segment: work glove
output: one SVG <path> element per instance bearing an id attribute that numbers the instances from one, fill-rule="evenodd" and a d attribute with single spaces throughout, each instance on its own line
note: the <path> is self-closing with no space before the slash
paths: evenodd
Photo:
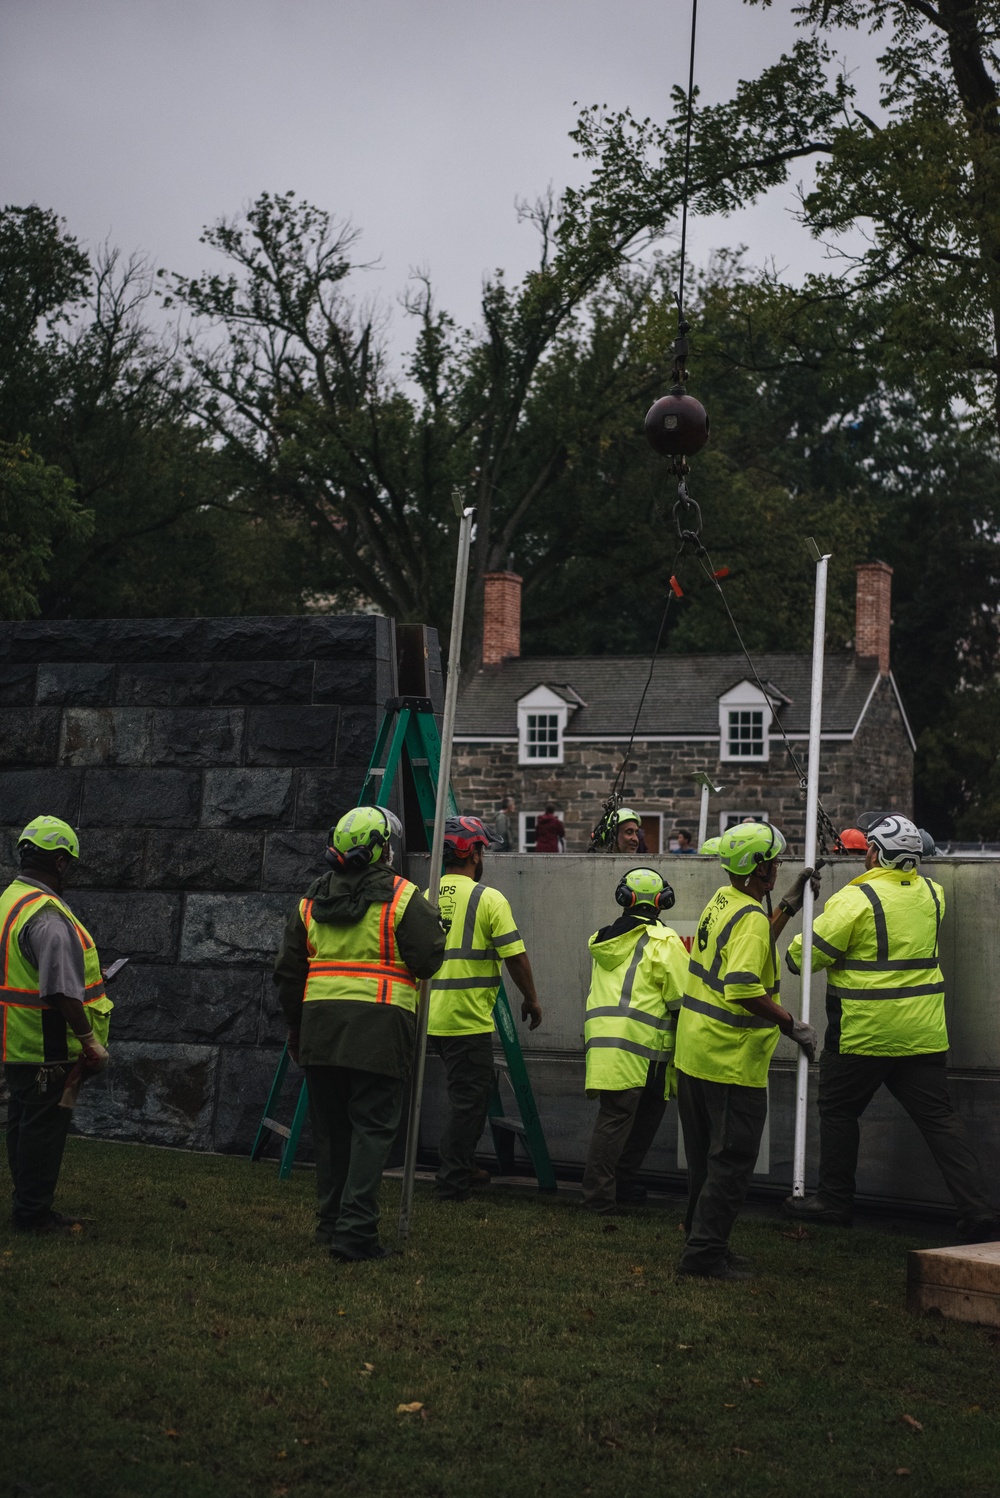
<path id="1" fill-rule="evenodd" d="M 803 1050 L 810 1065 L 815 1060 L 818 1038 L 815 1028 L 801 1019 L 793 1018 L 791 1029 L 787 1032 L 789 1037 Z"/>
<path id="2" fill-rule="evenodd" d="M 779 903 L 781 908 L 786 910 L 790 914 L 796 914 L 801 910 L 807 881 L 810 883 L 814 897 L 818 896 L 820 892 L 821 873 L 811 868 L 805 868 L 797 877 Z"/>
<path id="3" fill-rule="evenodd" d="M 97 1073 L 104 1070 L 109 1064 L 109 1051 L 95 1037 L 92 1031 L 77 1037 L 81 1045 L 85 1070 L 89 1073 Z"/>

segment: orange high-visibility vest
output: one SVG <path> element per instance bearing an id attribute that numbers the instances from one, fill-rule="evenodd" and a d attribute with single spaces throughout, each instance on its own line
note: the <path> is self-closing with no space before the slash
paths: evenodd
<path id="1" fill-rule="evenodd" d="M 417 887 L 409 881 L 396 877 L 390 902 L 370 904 L 361 920 L 352 924 L 329 924 L 316 921 L 313 916 L 313 900 L 303 898 L 298 910 L 306 931 L 309 968 L 303 1002 L 348 1000 L 395 1005 L 415 1013 L 418 983 L 396 952 L 396 928 Z"/>

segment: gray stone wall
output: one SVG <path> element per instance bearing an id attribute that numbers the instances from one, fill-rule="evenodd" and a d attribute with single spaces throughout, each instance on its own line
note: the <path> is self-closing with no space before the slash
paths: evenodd
<path id="1" fill-rule="evenodd" d="M 708 834 L 717 834 L 719 811 L 764 812 L 787 836 L 793 852 L 800 852 L 804 841 L 805 798 L 781 740 L 773 739 L 767 764 L 741 764 L 719 761 L 717 740 L 670 744 L 636 740 L 631 757 L 626 800 L 640 812 L 662 812 L 664 838 L 677 826 L 697 834 L 701 793 L 691 775 L 702 769 L 725 787 L 724 794 L 711 797 Z M 551 797 L 563 811 L 568 851 L 585 852 L 603 800 L 609 794 L 626 746 L 620 743 L 574 742 L 566 739 L 563 765 L 519 766 L 517 742 L 484 744 L 456 743 L 452 780 L 462 812 L 491 817 L 504 793 L 514 794 L 520 811 L 539 811 Z M 882 678 L 855 740 L 823 742 L 819 796 L 838 830 L 850 824 L 859 811 L 885 805 L 909 814 L 912 808 L 913 755 L 889 679 Z M 796 739 L 793 746 L 804 772 L 808 764 L 807 743 Z"/>
<path id="2" fill-rule="evenodd" d="M 252 1144 L 284 1035 L 269 976 L 284 921 L 308 882 L 323 869 L 326 829 L 357 800 L 385 700 L 396 692 L 393 621 L 371 615 L 334 617 L 19 622 L 0 624 L 0 874 L 6 884 L 14 873 L 16 836 L 34 814 L 60 815 L 80 829 L 81 859 L 66 897 L 93 933 L 104 961 L 126 954 L 132 959 L 113 986 L 112 1069 L 84 1089 L 76 1125 L 100 1136 L 239 1152 Z"/>

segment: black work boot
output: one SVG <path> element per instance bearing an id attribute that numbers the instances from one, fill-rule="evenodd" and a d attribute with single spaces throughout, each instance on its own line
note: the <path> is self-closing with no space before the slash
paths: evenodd
<path id="1" fill-rule="evenodd" d="M 956 1226 L 962 1243 L 969 1244 L 992 1242 L 1000 1240 L 1000 1218 L 996 1217 L 989 1218 L 961 1219 Z"/>
<path id="2" fill-rule="evenodd" d="M 738 1267 L 729 1262 L 728 1258 L 708 1269 L 693 1269 L 678 1268 L 676 1278 L 706 1279 L 733 1282 L 745 1282 L 751 1280 L 756 1276 L 747 1268 Z"/>
<path id="3" fill-rule="evenodd" d="M 809 1197 L 799 1197 L 791 1196 L 785 1199 L 783 1206 L 785 1214 L 801 1221 L 824 1225 L 835 1225 L 849 1228 L 852 1224 L 852 1216 L 850 1212 L 843 1212 L 836 1208 L 830 1206 L 817 1194 Z"/>

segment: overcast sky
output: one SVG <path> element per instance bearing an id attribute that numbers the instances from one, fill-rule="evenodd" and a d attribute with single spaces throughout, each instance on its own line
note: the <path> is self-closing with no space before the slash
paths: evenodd
<path id="1" fill-rule="evenodd" d="M 413 267 L 429 268 L 440 302 L 463 322 L 475 319 L 483 274 L 500 265 L 517 277 L 534 261 L 534 230 L 517 222 L 514 201 L 581 178 L 568 135 L 580 104 L 601 103 L 663 118 L 669 109 L 670 87 L 686 77 L 690 0 L 165 0 L 0 0 L 0 202 L 54 207 L 89 247 L 108 239 L 125 250 L 143 250 L 159 265 L 189 273 L 213 265 L 213 255 L 197 241 L 203 224 L 237 212 L 263 190 L 292 190 L 361 228 L 360 255 L 380 262 L 359 288 L 395 301 Z M 740 76 L 752 76 L 795 38 L 789 0 L 763 11 L 734 0 L 700 0 L 697 78 L 705 100 L 727 97 Z M 772 255 L 795 275 L 819 258 L 788 217 L 789 195 L 777 193 L 766 205 L 731 220 L 694 224 L 691 243 L 699 258 L 718 245 L 746 241 L 756 263 Z M 861 66 L 872 53 L 863 38 L 845 37 L 848 62 Z"/>

